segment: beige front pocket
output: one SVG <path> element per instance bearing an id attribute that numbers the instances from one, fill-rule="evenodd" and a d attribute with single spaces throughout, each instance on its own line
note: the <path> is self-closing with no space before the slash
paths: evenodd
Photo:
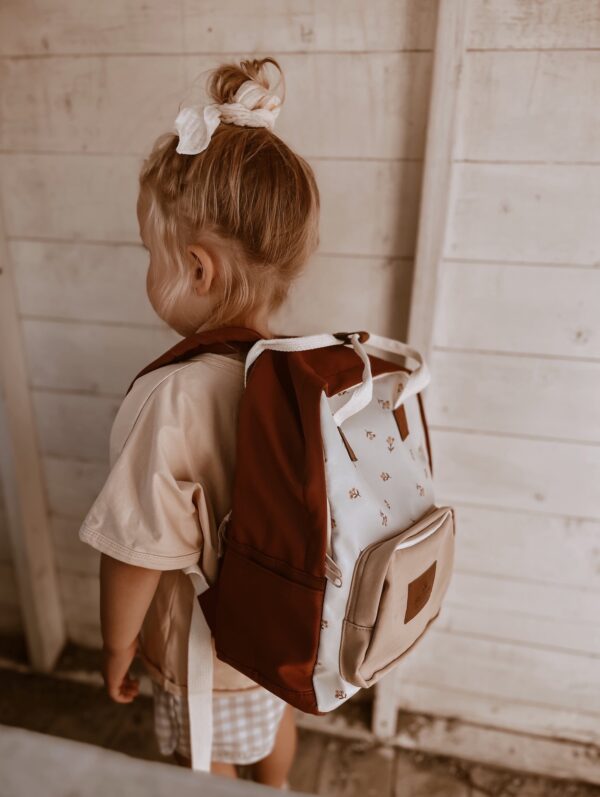
<path id="1" fill-rule="evenodd" d="M 450 506 L 435 507 L 409 528 L 385 540 L 372 544 L 363 551 L 356 563 L 343 628 L 340 652 L 340 673 L 345 680 L 354 685 L 368 687 L 384 675 L 419 638 L 438 613 L 449 584 L 453 566 L 455 527 L 454 511 Z"/>

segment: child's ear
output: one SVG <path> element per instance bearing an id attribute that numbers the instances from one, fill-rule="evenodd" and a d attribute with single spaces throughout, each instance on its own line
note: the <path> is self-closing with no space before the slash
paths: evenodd
<path id="1" fill-rule="evenodd" d="M 192 283 L 194 292 L 199 296 L 203 296 L 208 294 L 216 275 L 215 262 L 208 250 L 199 245 L 192 245 L 187 247 L 187 251 L 189 258 L 189 263 L 192 270 Z"/>

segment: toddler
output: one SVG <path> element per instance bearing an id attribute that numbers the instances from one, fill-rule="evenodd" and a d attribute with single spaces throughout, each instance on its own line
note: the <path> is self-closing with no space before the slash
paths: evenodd
<path id="1" fill-rule="evenodd" d="M 177 365 L 163 366 L 136 380 L 120 407 L 111 432 L 109 477 L 81 527 L 80 538 L 101 552 L 101 615 L 104 682 L 113 701 L 129 703 L 138 695 L 139 683 L 128 674 L 134 656 L 139 653 L 153 683 L 156 733 L 160 751 L 189 767 L 191 755 L 187 693 L 187 654 L 195 591 L 185 569 L 198 564 L 209 584 L 214 581 L 217 568 L 217 528 L 230 509 L 234 468 L 237 409 L 243 388 L 244 356 L 234 352 L 227 354 L 204 353 Z M 273 128 L 283 97 L 275 91 L 283 83 L 281 69 L 273 58 L 222 65 L 211 73 L 207 86 L 212 104 L 182 109 L 176 120 L 177 133 L 161 136 L 142 167 L 137 211 L 142 241 L 149 254 L 147 293 L 155 313 L 181 336 L 226 326 L 247 327 L 266 337 L 276 337 L 270 326 L 271 313 L 282 304 L 291 283 L 318 245 L 319 194 L 311 167 L 274 134 Z M 215 658 L 212 700 L 213 711 L 212 772 L 236 777 L 236 765 L 249 765 L 255 781 L 281 788 L 285 784 L 295 750 L 295 728 L 290 706 L 245 676 Z M 280 81 L 272 89 L 268 71 L 280 73 Z"/>

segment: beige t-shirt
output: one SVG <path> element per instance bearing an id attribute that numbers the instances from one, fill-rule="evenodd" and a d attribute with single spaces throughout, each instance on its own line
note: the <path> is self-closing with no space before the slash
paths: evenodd
<path id="1" fill-rule="evenodd" d="M 217 528 L 231 507 L 238 405 L 243 388 L 244 359 L 239 355 L 203 354 L 181 363 L 165 366 L 139 378 L 121 404 L 110 435 L 110 473 L 100 493 L 86 517 L 80 531 L 80 538 L 101 552 L 126 563 L 163 571 L 140 635 L 140 653 L 153 680 L 173 694 L 185 694 L 187 679 L 187 648 L 194 594 L 190 579 L 181 569 L 198 563 L 209 583 L 213 583 L 217 572 Z M 256 683 L 215 657 L 214 689 L 228 691 L 258 687 Z"/>

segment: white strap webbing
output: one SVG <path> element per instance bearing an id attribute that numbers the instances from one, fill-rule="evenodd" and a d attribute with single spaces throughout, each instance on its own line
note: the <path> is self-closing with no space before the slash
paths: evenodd
<path id="1" fill-rule="evenodd" d="M 412 371 L 407 377 L 406 383 L 402 392 L 398 398 L 394 408 L 405 401 L 409 397 L 422 391 L 430 382 L 430 373 L 428 367 L 419 351 L 402 342 L 382 336 L 371 334 L 366 344 L 382 351 L 399 354 L 412 360 L 416 363 L 416 367 Z"/>
<path id="2" fill-rule="evenodd" d="M 350 399 L 339 408 L 333 415 L 333 419 L 338 428 L 347 419 L 355 414 L 368 405 L 372 399 L 373 391 L 373 380 L 370 362 L 368 355 L 366 351 L 360 342 L 358 334 L 353 334 L 350 338 L 353 348 L 361 359 L 363 363 L 362 381 L 353 391 Z"/>
<path id="3" fill-rule="evenodd" d="M 192 769 L 206 772 L 210 772 L 213 730 L 213 708 L 212 701 L 213 679 L 213 657 L 211 632 L 198 601 L 198 596 L 208 589 L 208 584 L 198 565 L 193 565 L 183 570 L 191 579 L 195 594 L 193 605 L 190 630 L 188 641 L 188 677 L 187 682 L 190 731 L 190 744 Z"/>
<path id="4" fill-rule="evenodd" d="M 248 353 L 245 365 L 245 380 L 251 366 L 264 350 L 268 349 L 285 352 L 304 351 L 336 345 L 342 345 L 349 341 L 364 364 L 361 383 L 353 390 L 351 398 L 334 413 L 333 418 L 337 426 L 368 405 L 372 398 L 373 388 L 373 380 L 369 358 L 366 350 L 359 340 L 359 333 L 352 333 L 346 341 L 331 334 L 319 334 L 310 336 L 275 339 L 263 339 L 256 342 Z M 421 391 L 430 381 L 429 371 L 420 353 L 406 344 L 395 340 L 377 335 L 370 335 L 366 344 L 381 350 L 399 354 L 409 358 L 416 363 L 416 367 L 408 377 L 394 408 L 411 396 Z"/>
<path id="5" fill-rule="evenodd" d="M 285 352 L 304 351 L 327 347 L 333 345 L 340 345 L 344 342 L 331 334 L 317 334 L 302 337 L 263 339 L 256 342 L 248 352 L 245 363 L 245 380 L 251 366 L 264 350 L 268 349 L 272 350 Z"/>

